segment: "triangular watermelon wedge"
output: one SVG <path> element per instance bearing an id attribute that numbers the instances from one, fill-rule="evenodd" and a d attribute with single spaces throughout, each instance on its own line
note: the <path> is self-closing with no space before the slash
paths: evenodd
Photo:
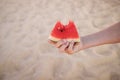
<path id="1" fill-rule="evenodd" d="M 76 26 L 75 26 L 73 21 L 69 21 L 68 25 L 64 25 L 59 21 L 58 21 L 52 31 L 49 37 L 49 39 L 56 42 L 62 39 L 66 39 L 68 41 L 74 40 L 72 41 L 76 42 L 80 42 L 80 38 L 76 28 Z"/>

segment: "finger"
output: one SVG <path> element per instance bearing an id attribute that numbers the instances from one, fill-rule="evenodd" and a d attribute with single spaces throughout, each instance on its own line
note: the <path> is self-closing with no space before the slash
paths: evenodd
<path id="1" fill-rule="evenodd" d="M 71 50 L 73 49 L 74 43 L 75 42 L 71 41 L 69 46 L 68 49 Z"/>
<path id="2" fill-rule="evenodd" d="M 69 43 L 70 42 L 66 42 L 66 43 L 62 45 L 59 49 L 61 52 L 66 52 L 66 48 L 68 47 Z"/>
<path id="3" fill-rule="evenodd" d="M 79 51 L 80 49 L 80 44 L 76 44 L 75 46 L 74 44 L 73 51 L 74 53 Z"/>
<path id="4" fill-rule="evenodd" d="M 49 40 L 48 41 L 50 44 L 55 45 L 57 43 L 55 41 Z"/>
<path id="5" fill-rule="evenodd" d="M 65 41 L 67 40 L 61 40 L 57 42 L 55 46 L 58 48 L 67 42 Z"/>
<path id="6" fill-rule="evenodd" d="M 74 45 L 74 41 L 71 41 L 67 50 L 68 53 L 73 53 L 74 51 L 73 52 Z"/>

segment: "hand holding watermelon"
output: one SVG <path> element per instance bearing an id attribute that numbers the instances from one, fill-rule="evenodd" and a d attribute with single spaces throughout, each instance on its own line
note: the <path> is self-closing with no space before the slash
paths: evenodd
<path id="1" fill-rule="evenodd" d="M 77 52 L 83 49 L 83 47 L 82 42 L 80 42 L 68 41 L 64 39 L 61 40 L 57 42 L 55 42 L 51 40 L 49 40 L 49 43 L 53 45 L 58 48 L 59 48 L 60 51 L 63 52 L 70 54 L 76 53 Z"/>
<path id="2" fill-rule="evenodd" d="M 76 52 L 80 50 L 80 46 L 82 46 L 78 44 L 80 44 L 80 38 L 78 33 L 76 27 L 72 21 L 69 21 L 68 25 L 64 25 L 59 21 L 58 21 L 52 31 L 49 37 L 50 42 L 49 40 L 49 42 L 53 44 L 58 48 L 61 50 L 59 51 L 67 52 L 68 53 L 72 53 Z"/>

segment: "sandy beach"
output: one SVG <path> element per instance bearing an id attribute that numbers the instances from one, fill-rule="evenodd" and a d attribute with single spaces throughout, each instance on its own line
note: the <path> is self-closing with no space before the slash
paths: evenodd
<path id="1" fill-rule="evenodd" d="M 120 80 L 120 44 L 112 44 L 104 45 L 83 50 L 79 52 L 72 55 L 68 55 L 64 53 L 59 52 L 57 48 L 48 43 L 48 40 L 49 34 L 57 21 L 60 20 L 62 23 L 67 24 L 69 20 L 73 20 L 78 28 L 78 29 L 80 36 L 83 36 L 97 32 L 106 28 L 113 24 L 114 24 L 120 21 L 120 0 L 0 0 L 0 80 Z"/>

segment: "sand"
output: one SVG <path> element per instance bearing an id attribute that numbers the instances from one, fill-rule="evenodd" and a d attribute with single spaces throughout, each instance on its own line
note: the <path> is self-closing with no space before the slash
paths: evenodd
<path id="1" fill-rule="evenodd" d="M 0 0 L 0 80 L 120 80 L 120 44 L 112 44 L 100 46 L 83 50 L 77 53 L 72 55 L 68 55 L 64 53 L 59 52 L 57 48 L 54 47 L 47 42 L 49 34 L 55 23 L 59 20 L 63 22 L 65 24 L 67 24 L 69 20 L 73 20 L 78 28 L 80 36 L 84 36 L 102 30 L 106 28 L 115 23 L 120 21 L 120 0 Z"/>

